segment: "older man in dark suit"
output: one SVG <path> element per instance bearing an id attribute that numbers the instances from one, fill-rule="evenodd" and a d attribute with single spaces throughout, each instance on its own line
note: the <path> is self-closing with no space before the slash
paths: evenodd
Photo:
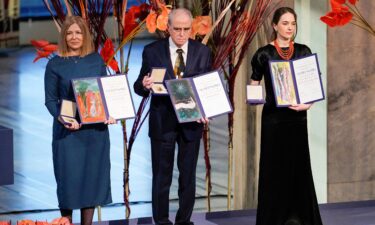
<path id="1" fill-rule="evenodd" d="M 190 221 L 195 201 L 196 177 L 196 168 L 200 142 L 202 136 L 203 124 L 208 120 L 204 118 L 196 122 L 184 123 L 179 124 L 169 96 L 153 95 L 151 101 L 149 123 L 149 136 L 151 140 L 152 164 L 153 179 L 152 186 L 152 203 L 153 217 L 156 224 L 173 224 L 169 219 L 169 193 L 172 180 L 175 146 L 177 142 L 178 148 L 177 164 L 179 171 L 179 177 L 178 181 L 179 185 L 178 193 L 179 199 L 179 209 L 177 212 L 175 223 L 177 225 L 190 225 L 194 223 Z M 134 89 L 137 94 L 143 96 L 148 96 L 153 83 L 152 77 L 147 76 L 153 67 L 165 67 L 167 70 L 164 80 L 190 77 L 210 71 L 211 67 L 211 53 L 209 48 L 197 41 L 189 39 L 191 31 L 192 17 L 191 13 L 186 9 L 180 8 L 171 11 L 168 22 L 168 29 L 170 37 L 156 41 L 146 46 L 143 52 L 142 67 L 138 78 L 134 85 Z"/>

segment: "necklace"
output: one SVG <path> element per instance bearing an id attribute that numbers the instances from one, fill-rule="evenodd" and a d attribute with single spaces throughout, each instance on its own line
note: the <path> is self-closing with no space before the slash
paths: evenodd
<path id="1" fill-rule="evenodd" d="M 280 57 L 285 60 L 289 60 L 292 56 L 294 52 L 294 45 L 292 41 L 289 42 L 289 48 L 285 50 L 280 47 L 277 41 L 277 39 L 274 40 L 274 45 Z"/>

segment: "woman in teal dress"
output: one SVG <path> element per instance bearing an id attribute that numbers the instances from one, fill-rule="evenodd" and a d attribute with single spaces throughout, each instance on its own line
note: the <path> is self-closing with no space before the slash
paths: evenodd
<path id="1" fill-rule="evenodd" d="M 106 75 L 106 67 L 99 54 L 94 52 L 93 42 L 90 35 L 86 22 L 80 17 L 76 16 L 72 16 L 66 18 L 62 26 L 59 43 L 59 54 L 50 60 L 47 65 L 45 73 L 45 104 L 50 113 L 53 117 L 53 138 L 52 143 L 54 171 L 57 184 L 57 195 L 60 209 L 62 216 L 67 217 L 72 223 L 72 209 L 81 209 L 81 224 L 88 225 L 92 223 L 95 206 L 104 205 L 112 202 L 110 182 L 110 145 L 109 134 L 107 125 L 117 122 L 111 118 L 103 123 L 84 125 L 75 122 L 70 125 L 64 125 L 59 117 L 61 100 L 64 99 L 74 101 L 74 95 L 71 83 L 71 79 Z"/>

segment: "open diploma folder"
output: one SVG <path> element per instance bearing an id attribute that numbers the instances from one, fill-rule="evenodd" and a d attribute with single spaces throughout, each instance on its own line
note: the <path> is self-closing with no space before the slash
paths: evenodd
<path id="1" fill-rule="evenodd" d="M 232 107 L 228 98 L 218 71 L 214 71 L 209 73 L 190 78 L 167 80 L 166 85 L 179 122 L 182 123 L 196 121 L 202 118 L 210 118 L 231 112 L 232 112 Z"/>
<path id="2" fill-rule="evenodd" d="M 152 68 L 152 70 L 150 76 L 151 77 L 153 78 L 154 83 L 151 88 L 152 93 L 155 95 L 167 95 L 168 93 L 167 89 L 166 88 L 163 83 L 165 74 L 166 72 L 166 68 Z"/>
<path id="3" fill-rule="evenodd" d="M 319 101 L 325 98 L 321 79 L 320 75 L 320 71 L 318 63 L 317 54 L 313 54 L 308 56 L 293 60 L 271 61 L 269 63 L 271 73 L 271 77 L 277 106 L 282 107 L 289 106 L 295 104 L 309 103 Z"/>
<path id="4" fill-rule="evenodd" d="M 104 122 L 110 116 L 115 119 L 126 119 L 135 117 L 135 111 L 132 98 L 130 92 L 128 81 L 126 75 L 111 75 L 111 76 L 76 79 L 72 79 L 72 84 L 79 114 L 82 124 L 97 123 Z"/>

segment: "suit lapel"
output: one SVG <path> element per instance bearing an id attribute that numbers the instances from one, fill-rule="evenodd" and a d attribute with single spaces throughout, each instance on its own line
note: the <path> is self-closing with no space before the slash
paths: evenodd
<path id="1" fill-rule="evenodd" d="M 193 66 L 193 59 L 195 54 L 196 56 L 195 51 L 197 49 L 193 48 L 193 46 L 190 39 L 188 41 L 188 50 L 186 62 L 184 74 L 187 74 L 185 75 L 189 76 L 188 71 L 191 71 L 191 69 Z"/>

